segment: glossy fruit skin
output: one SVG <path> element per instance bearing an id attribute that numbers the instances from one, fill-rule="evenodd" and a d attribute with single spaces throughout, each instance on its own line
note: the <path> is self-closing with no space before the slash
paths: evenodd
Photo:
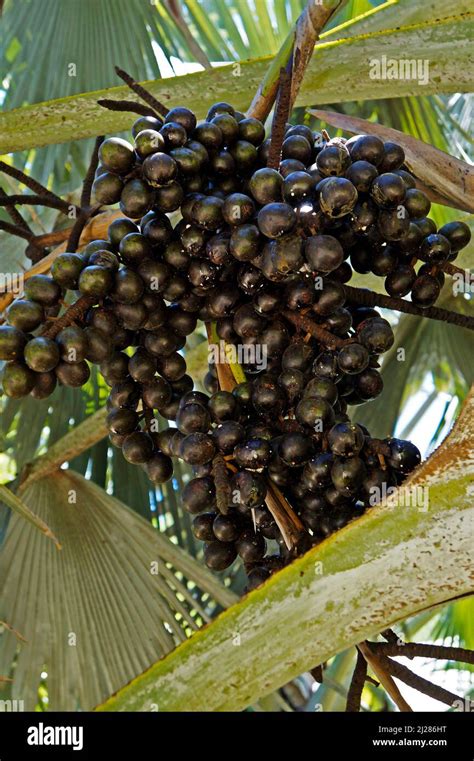
<path id="1" fill-rule="evenodd" d="M 374 135 L 363 135 L 353 138 L 348 142 L 346 147 L 348 148 L 353 162 L 362 161 L 368 162 L 375 166 L 380 164 L 384 156 L 384 145 L 381 139 Z"/>
<path id="2" fill-rule="evenodd" d="M 126 436 L 122 446 L 122 452 L 126 460 L 133 464 L 139 464 L 148 463 L 151 459 L 153 452 L 153 444 L 150 436 L 144 431 L 137 430 Z"/>
<path id="3" fill-rule="evenodd" d="M 416 273 L 413 267 L 406 265 L 400 265 L 388 275 L 384 283 L 386 291 L 390 296 L 397 297 L 401 297 L 407 295 L 410 291 L 416 279 Z"/>
<path id="4" fill-rule="evenodd" d="M 429 234 L 422 242 L 420 248 L 419 257 L 422 261 L 433 264 L 448 260 L 451 253 L 451 247 L 448 239 L 440 234 Z"/>
<path id="5" fill-rule="evenodd" d="M 171 458 L 161 452 L 155 452 L 145 464 L 145 470 L 151 482 L 156 485 L 160 485 L 169 481 L 173 474 L 173 464 Z"/>
<path id="6" fill-rule="evenodd" d="M 127 174 L 133 168 L 134 160 L 134 154 L 132 145 L 121 138 L 112 137 L 104 140 L 99 149 L 99 161 L 109 172 L 120 174 Z"/>
<path id="7" fill-rule="evenodd" d="M 78 287 L 82 294 L 85 295 L 99 298 L 103 297 L 112 289 L 113 281 L 113 273 L 107 268 L 102 267 L 95 265 L 84 267 L 79 277 Z"/>
<path id="8" fill-rule="evenodd" d="M 404 474 L 410 473 L 421 461 L 421 456 L 417 447 L 411 442 L 399 439 L 393 438 L 387 441 L 390 448 L 390 455 L 388 459 L 389 465 L 398 471 Z"/>
<path id="9" fill-rule="evenodd" d="M 257 218 L 257 223 L 260 231 L 266 236 L 270 238 L 277 238 L 291 231 L 296 222 L 296 216 L 294 210 L 289 204 L 281 203 L 271 203 L 265 205 L 259 212 Z"/>
<path id="10" fill-rule="evenodd" d="M 366 369 L 369 363 L 369 351 L 362 344 L 356 343 L 349 344 L 341 349 L 338 354 L 338 364 L 342 371 L 348 374 L 357 374 Z"/>
<path id="11" fill-rule="evenodd" d="M 315 235 L 306 239 L 304 249 L 305 257 L 311 269 L 318 272 L 327 273 L 331 272 L 341 265 L 344 259 L 344 251 L 340 243 L 335 237 L 328 235 Z"/>
<path id="12" fill-rule="evenodd" d="M 320 205 L 323 212 L 328 216 L 335 219 L 343 217 L 351 212 L 357 201 L 358 197 L 358 193 L 351 181 L 343 177 L 333 177 L 322 181 L 318 187 L 320 189 L 319 196 Z"/>
<path id="13" fill-rule="evenodd" d="M 283 178 L 278 171 L 270 168 L 263 168 L 256 171 L 252 176 L 249 182 L 249 189 L 253 197 L 258 203 L 263 205 L 280 201 L 282 197 L 282 192 Z"/>
<path id="14" fill-rule="evenodd" d="M 471 239 L 471 232 L 469 227 L 464 222 L 458 221 L 450 222 L 440 228 L 439 233 L 441 235 L 449 241 L 451 249 L 451 254 L 456 253 L 467 246 Z"/>
<path id="15" fill-rule="evenodd" d="M 358 454 L 362 448 L 364 441 L 364 435 L 360 426 L 356 424 L 346 423 L 338 423 L 330 429 L 328 436 L 328 443 L 333 454 L 344 457 L 350 457 Z"/>
<path id="16" fill-rule="evenodd" d="M 417 277 L 413 284 L 411 292 L 411 299 L 413 303 L 420 308 L 427 308 L 431 306 L 436 302 L 441 290 L 440 283 L 436 277 L 426 274 Z"/>
<path id="17" fill-rule="evenodd" d="M 388 172 L 379 175 L 372 184 L 370 192 L 372 198 L 377 205 L 383 208 L 393 208 L 403 203 L 406 193 L 406 187 L 402 179 L 398 175 Z"/>

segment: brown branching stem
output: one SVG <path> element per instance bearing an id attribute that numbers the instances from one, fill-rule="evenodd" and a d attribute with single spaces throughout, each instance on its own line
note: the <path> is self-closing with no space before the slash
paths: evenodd
<path id="1" fill-rule="evenodd" d="M 33 193 L 44 198 L 45 197 L 58 202 L 65 203 L 59 196 L 51 191 L 33 178 L 29 176 L 24 172 L 0 160 L 0 171 L 13 178 L 33 191 Z"/>
<path id="2" fill-rule="evenodd" d="M 361 306 L 385 308 L 404 313 L 437 320 L 469 329 L 474 331 L 474 317 L 472 317 L 437 307 L 430 307 L 425 309 L 421 309 L 409 302 L 402 299 L 386 296 L 366 289 L 345 285 L 344 286 L 347 302 Z"/>
<path id="3" fill-rule="evenodd" d="M 357 647 L 376 676 L 379 682 L 397 706 L 401 712 L 411 712 L 412 710 L 401 694 L 388 669 L 389 664 L 385 663 L 390 659 L 385 659 L 376 655 L 372 650 L 368 641 L 357 644 Z"/>
<path id="4" fill-rule="evenodd" d="M 83 182 L 80 205 L 82 209 L 89 207 L 91 202 L 92 185 L 94 180 L 95 173 L 99 163 L 99 151 L 100 147 L 105 140 L 105 136 L 98 136 L 95 141 L 94 147 L 87 172 Z"/>
<path id="5" fill-rule="evenodd" d="M 298 330 L 305 333 L 309 333 L 313 337 L 317 339 L 320 343 L 333 350 L 341 348 L 348 343 L 346 340 L 335 336 L 327 330 L 319 325 L 307 315 L 290 311 L 285 309 L 282 313 L 283 317 L 289 322 Z"/>
<path id="6" fill-rule="evenodd" d="M 52 198 L 46 195 L 30 194 L 17 194 L 15 195 L 10 195 L 3 198 L 0 197 L 0 206 L 6 207 L 20 205 L 36 205 L 56 209 L 67 215 L 71 210 L 80 211 L 81 208 L 60 198 Z"/>
<path id="7" fill-rule="evenodd" d="M 144 104 L 133 101 L 125 100 L 99 99 L 97 102 L 100 106 L 109 110 L 117 112 L 126 112 L 135 113 L 144 116 L 150 116 L 158 118 L 154 109 Z"/>
<path id="8" fill-rule="evenodd" d="M 346 712 L 359 712 L 361 707 L 361 702 L 362 694 L 367 675 L 367 662 L 360 650 L 357 650 L 357 659 L 350 685 L 347 697 L 346 708 Z"/>
<path id="9" fill-rule="evenodd" d="M 68 307 L 62 316 L 56 319 L 49 326 L 47 325 L 41 335 L 48 338 L 55 338 L 62 329 L 74 323 L 81 322 L 89 308 L 97 303 L 97 298 L 90 296 L 81 296 L 76 302 Z"/>
<path id="10" fill-rule="evenodd" d="M 405 643 L 399 644 L 398 639 L 394 642 L 381 642 L 371 643 L 371 647 L 374 652 L 382 654 L 386 656 L 403 656 L 409 658 L 419 657 L 457 661 L 474 665 L 474 651 L 462 648 L 422 643 Z"/>
<path id="11" fill-rule="evenodd" d="M 22 226 L 8 222 L 9 221 L 0 220 L 0 229 L 12 235 L 23 238 L 29 242 L 34 241 L 35 237 L 32 233 L 27 230 Z"/>

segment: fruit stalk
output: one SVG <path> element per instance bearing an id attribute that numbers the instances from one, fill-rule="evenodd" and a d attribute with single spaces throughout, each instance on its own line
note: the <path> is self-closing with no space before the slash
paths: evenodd
<path id="1" fill-rule="evenodd" d="M 423 309 L 416 307 L 412 303 L 399 298 L 391 297 L 365 289 L 344 285 L 347 301 L 360 306 L 373 307 L 377 306 L 400 312 L 441 321 L 469 329 L 474 331 L 474 318 L 472 317 L 441 308 L 437 307 L 430 307 Z"/>

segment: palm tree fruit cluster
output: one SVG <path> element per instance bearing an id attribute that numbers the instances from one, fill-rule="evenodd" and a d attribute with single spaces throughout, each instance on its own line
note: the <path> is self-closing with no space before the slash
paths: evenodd
<path id="1" fill-rule="evenodd" d="M 194 535 L 205 542 L 204 555 L 208 567 L 221 571 L 241 557 L 253 587 L 290 560 L 294 554 L 267 504 L 269 492 L 277 490 L 292 507 L 305 537 L 301 550 L 338 529 L 375 502 L 374 495 L 400 483 L 421 460 L 413 443 L 392 438 L 374 440 L 363 426 L 351 422 L 348 409 L 376 398 L 384 388 L 378 358 L 394 344 L 391 326 L 376 310 L 348 303 L 344 287 L 354 272 L 381 275 L 390 296 L 410 296 L 420 308 L 434 305 L 443 282 L 442 263 L 452 262 L 469 240 L 469 228 L 459 221 L 438 229 L 428 217 L 430 202 L 405 166 L 403 148 L 370 135 L 331 139 L 302 125 L 287 125 L 278 170 L 268 167 L 271 143 L 261 122 L 237 112 L 228 103 L 216 103 L 201 124 L 187 107 L 172 108 L 164 119 L 148 116 L 138 118 L 132 128 L 133 142 L 111 137 L 102 143 L 93 191 L 98 204 L 119 204 L 124 216 L 111 223 L 107 240 L 92 240 L 81 253 L 61 253 L 54 261 L 50 275 L 35 275 L 26 280 L 24 296 L 10 304 L 0 334 L 3 392 L 10 397 L 48 398 L 58 383 L 79 388 L 89 380 L 90 363 L 96 363 L 110 389 L 107 421 L 111 442 L 122 449 L 125 459 L 144 468 L 153 484 L 164 484 L 173 474 L 173 458 L 181 458 L 195 473 L 182 494 L 183 505 L 194 517 Z M 205 392 L 196 390 L 181 352 L 199 322 L 214 323 L 220 341 L 242 350 L 245 381 L 228 390 L 219 390 L 217 367 L 212 363 L 204 380 Z M 69 290 L 88 301 L 82 313 L 58 331 L 53 328 Z"/>

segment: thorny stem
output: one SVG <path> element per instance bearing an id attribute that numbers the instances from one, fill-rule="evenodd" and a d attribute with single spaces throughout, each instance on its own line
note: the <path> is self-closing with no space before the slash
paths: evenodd
<path id="1" fill-rule="evenodd" d="M 158 113 L 162 116 L 166 116 L 169 110 L 168 108 L 159 101 L 141 85 L 134 80 L 129 74 L 122 69 L 116 66 L 115 70 L 117 74 L 129 87 L 133 91 Z"/>

